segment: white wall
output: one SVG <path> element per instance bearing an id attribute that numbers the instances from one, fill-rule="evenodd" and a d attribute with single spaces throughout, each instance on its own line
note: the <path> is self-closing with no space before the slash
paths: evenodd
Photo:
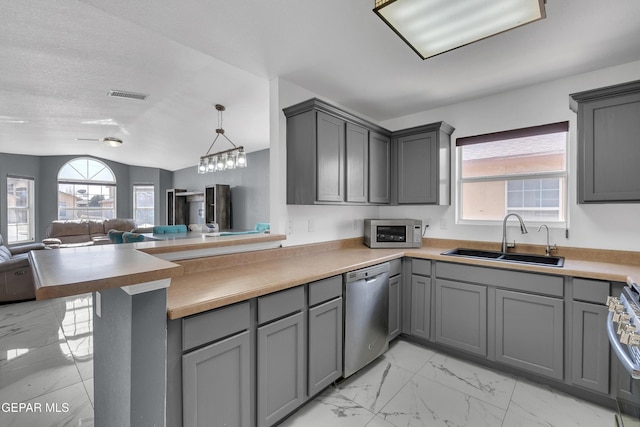
<path id="1" fill-rule="evenodd" d="M 569 120 L 570 143 L 569 148 L 569 239 L 565 238 L 565 229 L 551 228 L 551 240 L 561 246 L 586 247 L 640 251 L 640 204 L 607 204 L 577 205 L 576 199 L 576 115 L 569 108 L 569 94 L 637 79 L 640 74 L 640 61 L 545 83 L 378 123 L 387 129 L 396 130 L 443 120 L 456 128 L 452 136 L 452 146 L 455 138 Z M 286 233 L 288 221 L 292 220 L 292 232 L 288 237 L 288 244 L 307 243 L 362 235 L 361 220 L 357 230 L 353 230 L 353 220 L 367 217 L 414 218 L 430 221 L 426 237 L 446 238 L 500 242 L 502 234 L 501 222 L 494 225 L 463 225 L 455 223 L 456 186 L 452 186 L 452 205 L 447 207 L 431 206 L 352 207 L 312 206 L 286 206 L 286 121 L 281 109 L 317 95 L 281 79 L 272 81 L 271 100 L 271 221 L 279 232 Z M 544 233 L 537 233 L 537 224 L 529 224 L 529 235 L 520 235 L 514 223 L 509 229 L 509 239 L 527 243 L 544 244 Z M 452 157 L 452 179 L 455 179 L 455 148 Z M 309 219 L 316 231 L 308 232 Z"/>

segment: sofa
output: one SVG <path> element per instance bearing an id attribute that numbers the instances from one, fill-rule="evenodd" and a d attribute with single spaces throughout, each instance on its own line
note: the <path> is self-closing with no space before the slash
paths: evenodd
<path id="1" fill-rule="evenodd" d="M 110 230 L 115 230 L 123 232 L 149 232 L 145 229 L 138 229 L 133 219 L 117 219 L 97 220 L 54 220 L 48 227 L 46 231 L 46 237 L 42 242 L 49 247 L 60 247 L 81 246 L 99 244 L 113 243 L 109 238 L 108 234 Z"/>
<path id="2" fill-rule="evenodd" d="M 35 297 L 35 285 L 28 255 L 31 250 L 39 250 L 45 248 L 44 244 L 40 243 L 27 244 L 13 247 L 7 247 L 4 243 L 2 235 L 0 235 L 0 303 L 34 299 Z"/>

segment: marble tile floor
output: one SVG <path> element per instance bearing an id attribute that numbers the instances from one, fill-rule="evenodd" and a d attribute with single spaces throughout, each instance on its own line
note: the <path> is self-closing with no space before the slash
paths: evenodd
<path id="1" fill-rule="evenodd" d="M 406 341 L 394 341 L 386 354 L 360 372 L 326 390 L 283 422 L 280 427 L 366 427 L 471 426 L 514 427 L 519 426 L 598 427 L 615 425 L 613 411 L 578 399 L 544 386 L 448 356 Z M 52 426 L 93 426 L 92 311 L 91 294 L 71 298 L 0 305 L 0 422 L 0 426 Z"/>

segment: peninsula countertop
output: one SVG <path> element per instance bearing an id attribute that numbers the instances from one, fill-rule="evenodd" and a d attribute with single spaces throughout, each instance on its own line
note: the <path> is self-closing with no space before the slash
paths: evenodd
<path id="1" fill-rule="evenodd" d="M 287 236 L 274 234 L 258 234 L 214 237 L 198 234 L 191 238 L 171 239 L 125 244 L 111 244 L 33 251 L 29 255 L 35 282 L 37 299 L 49 299 L 126 286 L 170 278 L 175 279 L 183 274 L 183 267 L 176 263 L 159 258 L 159 254 L 195 249 L 218 248 L 230 248 L 262 242 L 274 242 L 285 240 Z"/>
<path id="2" fill-rule="evenodd" d="M 306 253 L 293 247 L 277 249 L 280 254 L 260 260 L 244 258 L 238 263 L 222 267 L 189 272 L 173 281 L 168 293 L 168 318 L 176 319 L 325 278 L 406 256 L 425 259 L 557 275 L 596 279 L 605 281 L 626 282 L 629 276 L 640 277 L 640 264 L 623 264 L 607 261 L 566 258 L 563 268 L 454 257 L 441 254 L 455 246 L 442 246 L 440 241 L 437 246 L 426 245 L 418 249 L 371 249 L 360 243 L 342 248 L 334 248 L 320 252 Z M 187 268 L 192 264 L 186 262 Z"/>

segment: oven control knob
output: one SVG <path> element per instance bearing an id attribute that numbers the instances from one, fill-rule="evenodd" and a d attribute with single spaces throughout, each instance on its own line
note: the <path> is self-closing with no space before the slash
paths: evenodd
<path id="1" fill-rule="evenodd" d="M 626 321 L 620 320 L 618 324 L 617 333 L 619 335 L 626 331 L 626 327 L 629 326 L 629 322 L 627 319 Z"/>
<path id="2" fill-rule="evenodd" d="M 623 312 L 618 312 L 614 313 L 613 318 L 614 322 L 628 324 L 631 316 L 627 313 Z"/>
<path id="3" fill-rule="evenodd" d="M 618 307 L 622 305 L 619 298 L 610 296 L 607 299 L 606 304 L 609 308 L 609 311 L 619 311 Z"/>
<path id="4" fill-rule="evenodd" d="M 631 341 L 635 342 L 635 336 L 640 337 L 640 335 L 636 334 L 636 329 L 635 325 L 625 324 L 620 333 L 619 331 L 620 337 L 620 342 L 624 344 L 631 345 Z"/>

